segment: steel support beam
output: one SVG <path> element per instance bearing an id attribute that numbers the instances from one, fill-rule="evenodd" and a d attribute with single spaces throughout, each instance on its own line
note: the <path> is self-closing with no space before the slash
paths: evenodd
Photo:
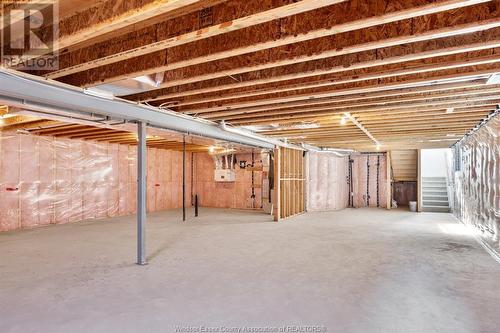
<path id="1" fill-rule="evenodd" d="M 147 159 L 146 136 L 146 123 L 142 122 L 138 122 L 138 135 L 137 158 L 137 265 L 146 265 L 145 234 L 146 212 L 146 170 L 147 166 L 146 163 Z"/>
<path id="2" fill-rule="evenodd" d="M 32 75 L 5 69 L 0 69 L 0 102 L 25 109 L 30 109 L 30 104 L 58 110 L 56 114 L 70 117 L 88 115 L 98 115 L 131 122 L 144 122 L 151 126 L 179 132 L 257 147 L 272 149 L 277 145 L 272 139 L 254 134 L 246 135 L 229 131 L 212 122 L 175 113 L 174 111 L 164 110 L 115 98 L 96 95 L 90 91 L 53 81 L 41 79 Z"/>
<path id="3" fill-rule="evenodd" d="M 183 217 L 183 221 L 186 221 L 186 170 L 185 166 L 186 162 L 186 139 L 184 134 L 183 136 L 183 142 L 182 169 L 182 203 Z"/>

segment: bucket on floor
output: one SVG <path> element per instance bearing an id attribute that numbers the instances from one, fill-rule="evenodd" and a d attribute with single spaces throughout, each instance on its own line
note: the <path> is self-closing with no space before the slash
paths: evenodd
<path id="1" fill-rule="evenodd" d="M 416 212 L 417 210 L 417 202 L 415 201 L 409 201 L 409 208 L 411 212 Z"/>

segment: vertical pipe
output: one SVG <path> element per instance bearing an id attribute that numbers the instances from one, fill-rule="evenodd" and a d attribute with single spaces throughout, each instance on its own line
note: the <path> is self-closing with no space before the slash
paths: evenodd
<path id="1" fill-rule="evenodd" d="M 392 203 L 392 184 L 391 177 L 392 179 L 391 170 L 391 158 L 390 151 L 387 151 L 386 156 L 386 181 L 387 179 L 386 188 L 387 191 L 386 196 L 386 209 L 391 209 Z"/>
<path id="2" fill-rule="evenodd" d="M 195 217 L 198 217 L 198 196 L 196 193 L 195 198 Z"/>
<path id="3" fill-rule="evenodd" d="M 274 162 L 273 153 L 271 150 L 269 153 L 269 173 L 268 177 L 269 181 L 269 189 L 268 193 L 269 201 L 268 199 L 269 204 L 272 204 L 272 191 L 274 188 L 274 176 L 275 178 L 274 171 Z"/>
<path id="4" fill-rule="evenodd" d="M 146 265 L 145 244 L 145 234 L 146 212 L 146 156 L 147 152 L 146 147 L 146 124 L 143 122 L 138 122 L 138 136 L 137 159 L 137 226 L 137 265 Z"/>
<path id="5" fill-rule="evenodd" d="M 370 175 L 370 155 L 367 155 L 367 182 L 366 199 L 366 206 L 368 207 L 370 204 L 370 193 L 369 189 Z"/>
<path id="6" fill-rule="evenodd" d="M 190 205 L 193 206 L 194 202 L 193 203 L 194 197 L 193 199 L 194 187 L 194 152 L 191 152 L 191 165 L 190 172 L 191 170 L 190 194 Z"/>
<path id="7" fill-rule="evenodd" d="M 380 203 L 379 188 L 380 170 L 380 155 L 377 155 L 377 177 L 376 175 L 377 182 L 376 187 L 377 197 L 376 201 L 377 203 L 377 207 L 380 207 Z"/>
<path id="8" fill-rule="evenodd" d="M 186 189 L 186 170 L 185 166 L 186 160 L 186 146 L 185 135 L 183 135 L 183 156 L 182 175 L 182 201 L 183 217 L 183 221 L 187 220 L 186 219 L 186 209 L 185 205 Z"/>
<path id="9" fill-rule="evenodd" d="M 255 208 L 256 201 L 255 188 L 255 176 L 254 172 L 255 168 L 255 162 L 254 151 L 252 148 L 252 153 L 251 158 L 252 162 L 251 181 L 251 187 L 252 185 L 251 192 L 252 204 L 252 208 Z"/>
<path id="10" fill-rule="evenodd" d="M 353 207 L 353 174 L 352 169 L 354 160 L 352 158 L 350 154 L 348 157 L 348 207 Z"/>
<path id="11" fill-rule="evenodd" d="M 422 172 L 421 167 L 422 169 L 421 160 L 421 149 L 418 149 L 417 152 L 417 212 L 421 212 L 422 210 Z"/>
<path id="12" fill-rule="evenodd" d="M 305 212 L 309 211 L 308 210 L 309 202 L 308 194 L 309 190 L 308 187 L 310 180 L 309 173 L 309 169 L 310 153 L 305 151 L 304 150 L 303 157 L 303 172 L 302 176 L 304 180 L 303 183 L 303 190 L 304 200 L 303 207 Z"/>

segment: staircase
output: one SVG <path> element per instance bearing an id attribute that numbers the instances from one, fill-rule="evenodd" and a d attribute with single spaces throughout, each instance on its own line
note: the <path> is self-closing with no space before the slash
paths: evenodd
<path id="1" fill-rule="evenodd" d="M 450 213 L 450 208 L 448 198 L 447 186 L 445 177 L 422 177 L 422 210 L 425 212 L 441 212 Z"/>

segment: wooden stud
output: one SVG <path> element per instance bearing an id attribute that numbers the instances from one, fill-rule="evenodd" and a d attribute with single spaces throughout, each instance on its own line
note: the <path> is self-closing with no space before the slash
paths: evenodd
<path id="1" fill-rule="evenodd" d="M 274 150 L 274 183 L 273 202 L 274 204 L 273 209 L 274 221 L 279 221 L 281 216 L 281 180 L 280 182 L 281 176 L 281 152 L 279 147 Z"/>

